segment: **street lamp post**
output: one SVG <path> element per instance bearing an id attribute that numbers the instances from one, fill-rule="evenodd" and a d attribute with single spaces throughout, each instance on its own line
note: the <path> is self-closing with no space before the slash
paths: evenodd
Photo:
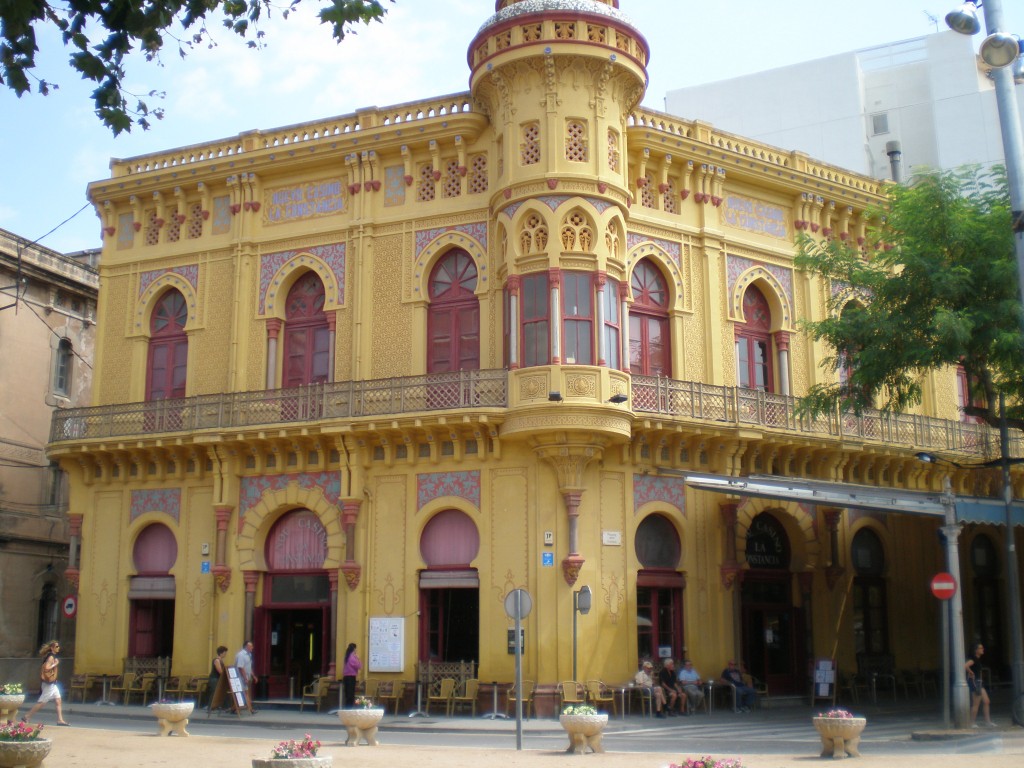
<path id="1" fill-rule="evenodd" d="M 1003 147 L 1011 209 L 1019 287 L 1024 306 L 1024 142 L 1016 97 L 1012 64 L 1020 59 L 1022 53 L 1020 39 L 1006 34 L 1003 25 L 1003 0 L 975 0 L 946 15 L 946 23 L 956 32 L 971 35 L 980 30 L 975 13 L 979 5 L 983 10 L 987 36 L 981 46 L 981 58 L 991 65 Z M 1015 722 L 1024 726 L 1024 713 L 1020 712 L 1024 690 L 1024 658 L 1022 654 L 1022 631 L 1020 593 L 1017 569 L 1017 559 L 1011 513 L 1012 500 L 1005 420 L 1004 414 L 1001 419 L 1001 450 L 1004 498 L 1006 505 L 1006 530 L 1007 588 L 1011 621 L 1011 664 L 1013 695 L 1012 711 Z M 1024 329 L 1024 311 L 1020 311 L 1020 321 Z M 1001 397 L 1000 405 L 1002 414 L 1003 402 Z"/>
<path id="2" fill-rule="evenodd" d="M 573 680 L 577 681 L 577 615 L 581 614 L 585 615 L 589 613 L 592 603 L 592 594 L 589 586 L 584 585 L 580 590 L 573 591 L 573 635 L 572 666 Z"/>
<path id="3" fill-rule="evenodd" d="M 942 502 L 945 513 L 945 523 L 941 530 L 945 542 L 947 571 L 951 574 L 956 585 L 956 590 L 948 602 L 948 608 L 950 615 L 949 626 L 951 630 L 950 671 L 953 677 L 952 694 L 953 722 L 956 729 L 968 728 L 970 701 L 966 680 L 965 660 L 966 656 L 963 622 L 962 585 L 960 570 L 958 542 L 960 526 L 956 519 L 955 502 L 950 479 L 947 475 L 943 480 L 943 493 Z"/>

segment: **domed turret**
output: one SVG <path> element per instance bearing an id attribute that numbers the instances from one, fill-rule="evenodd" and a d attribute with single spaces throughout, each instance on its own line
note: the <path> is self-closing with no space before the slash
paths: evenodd
<path id="1" fill-rule="evenodd" d="M 594 189 L 617 188 L 620 201 L 627 195 L 623 144 L 626 118 L 643 96 L 647 82 L 648 44 L 630 20 L 618 8 L 617 0 L 498 0 L 495 14 L 483 24 L 469 47 L 470 87 L 478 101 L 487 107 L 499 138 L 499 180 L 506 190 L 517 184 L 536 180 L 573 182 L 586 179 Z"/>

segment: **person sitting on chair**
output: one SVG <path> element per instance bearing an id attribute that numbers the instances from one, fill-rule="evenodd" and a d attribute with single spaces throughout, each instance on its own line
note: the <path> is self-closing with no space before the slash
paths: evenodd
<path id="1" fill-rule="evenodd" d="M 673 658 L 665 658 L 660 672 L 658 681 L 663 690 L 669 715 L 675 715 L 677 703 L 678 701 L 681 715 L 684 705 L 681 699 L 682 689 L 676 678 L 676 673 Z"/>
<path id="2" fill-rule="evenodd" d="M 723 682 L 733 686 L 736 694 L 736 712 L 750 712 L 755 702 L 756 693 L 754 689 L 744 683 L 743 677 L 741 672 L 734 660 L 730 660 L 721 675 Z"/>
<path id="3" fill-rule="evenodd" d="M 660 718 L 667 717 L 663 711 L 664 703 L 664 694 L 661 688 L 655 685 L 652 677 L 653 669 L 652 661 L 644 660 L 634 679 L 635 685 L 648 695 L 655 708 L 656 716 Z"/>
<path id="4" fill-rule="evenodd" d="M 687 714 L 693 711 L 702 704 L 705 694 L 703 688 L 703 681 L 698 672 L 694 669 L 692 660 L 686 659 L 682 668 L 678 674 L 678 683 L 682 688 L 683 694 L 687 697 L 688 703 Z"/>

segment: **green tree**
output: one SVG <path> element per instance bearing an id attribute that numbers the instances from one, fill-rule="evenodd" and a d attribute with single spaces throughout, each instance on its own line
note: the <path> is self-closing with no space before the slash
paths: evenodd
<path id="1" fill-rule="evenodd" d="M 825 341 L 833 353 L 821 362 L 824 369 L 842 373 L 832 382 L 813 386 L 801 400 L 802 410 L 815 415 L 838 409 L 858 412 L 874 407 L 898 413 L 922 401 L 922 377 L 930 371 L 961 364 L 966 374 L 972 402 L 963 411 L 998 428 L 1000 390 L 1006 396 L 1009 425 L 1024 430 L 1024 340 L 1008 191 L 1004 168 L 964 168 L 918 174 L 909 184 L 889 186 L 887 205 L 870 213 L 872 223 L 864 246 L 848 241 L 800 237 L 796 265 L 828 280 L 827 318 L 803 324 L 814 340 Z"/>
<path id="2" fill-rule="evenodd" d="M 72 69 L 97 85 L 92 94 L 98 118 L 116 135 L 137 125 L 147 129 L 151 117 L 160 118 L 164 112 L 124 89 L 126 55 L 137 49 L 150 61 L 157 60 L 168 38 L 175 43 L 180 57 L 199 45 L 212 45 L 206 20 L 216 14 L 225 28 L 248 40 L 249 47 L 259 47 L 264 34 L 259 28 L 259 21 L 277 9 L 286 19 L 302 0 L 285 0 L 282 7 L 269 0 L 68 0 L 57 4 L 45 0 L 0 0 L 0 82 L 20 96 L 32 89 L 32 81 L 43 96 L 59 86 L 35 76 L 38 30 L 52 24 L 61 34 Z M 322 6 L 318 14 L 322 23 L 331 25 L 334 38 L 340 42 L 358 24 L 381 20 L 386 12 L 381 0 L 318 0 Z M 147 97 L 160 97 L 158 93 L 150 92 Z"/>

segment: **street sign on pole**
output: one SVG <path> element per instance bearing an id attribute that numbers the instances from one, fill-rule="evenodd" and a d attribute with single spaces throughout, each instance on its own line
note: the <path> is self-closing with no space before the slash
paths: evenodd
<path id="1" fill-rule="evenodd" d="M 949 600 L 956 594 L 957 588 L 957 584 L 955 579 L 951 574 L 944 572 L 940 572 L 933 577 L 930 584 L 932 594 L 937 598 L 941 600 Z"/>

